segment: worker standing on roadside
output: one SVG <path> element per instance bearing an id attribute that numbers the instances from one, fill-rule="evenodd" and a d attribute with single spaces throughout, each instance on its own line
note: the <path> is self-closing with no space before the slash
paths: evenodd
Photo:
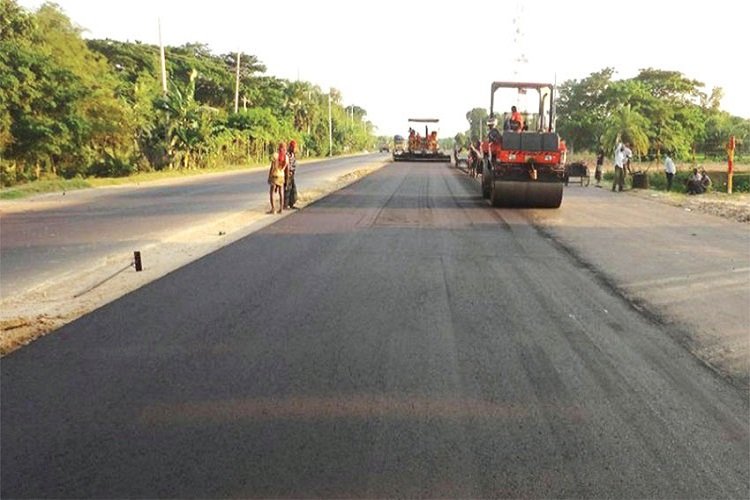
<path id="1" fill-rule="evenodd" d="M 601 187 L 602 172 L 604 160 L 605 155 L 603 150 L 601 148 L 598 153 L 596 158 L 595 177 L 596 183 L 596 187 Z"/>
<path id="2" fill-rule="evenodd" d="M 274 194 L 278 194 L 279 198 L 279 206 L 278 213 L 282 212 L 284 205 L 284 185 L 285 175 L 286 153 L 283 142 L 279 147 L 277 154 L 272 156 L 268 178 L 268 182 L 270 187 L 269 193 L 271 209 L 268 213 L 272 214 L 277 212 L 274 202 Z"/>
<path id="3" fill-rule="evenodd" d="M 666 191 L 671 191 L 672 184 L 674 176 L 676 172 L 676 168 L 674 163 L 672 159 L 669 154 L 665 154 L 664 167 L 667 182 Z"/>
<path id="4" fill-rule="evenodd" d="M 294 210 L 297 199 L 297 191 L 295 178 L 296 166 L 296 148 L 297 144 L 295 140 L 291 140 L 288 147 L 287 156 L 287 163 L 285 179 L 285 198 L 286 207 Z"/>
<path id="5" fill-rule="evenodd" d="M 614 179 L 612 189 L 613 193 L 617 189 L 618 192 L 622 192 L 624 188 L 625 170 L 626 166 L 629 162 L 632 155 L 631 151 L 624 143 L 618 143 L 615 151 L 614 160 Z"/>
<path id="6" fill-rule="evenodd" d="M 470 144 L 469 156 L 468 163 L 469 175 L 473 178 L 477 176 L 478 170 L 481 154 L 481 143 L 478 139 L 475 142 Z"/>

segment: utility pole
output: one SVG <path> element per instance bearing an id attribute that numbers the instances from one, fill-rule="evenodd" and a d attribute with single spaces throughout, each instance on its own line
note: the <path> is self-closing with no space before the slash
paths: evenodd
<path id="1" fill-rule="evenodd" d="M 240 70 L 240 58 L 241 56 L 238 50 L 236 60 L 236 76 L 235 91 L 235 95 L 234 112 L 238 114 L 239 106 L 239 92 Z"/>
<path id="2" fill-rule="evenodd" d="M 734 159 L 735 155 L 736 143 L 735 136 L 731 135 L 727 144 L 728 169 L 727 172 L 727 193 L 732 195 L 733 187 L 733 181 Z"/>
<path id="3" fill-rule="evenodd" d="M 166 62 L 165 61 L 165 50 L 162 41 L 160 18 L 157 18 L 158 26 L 158 32 L 160 51 L 161 75 L 163 95 L 167 94 Z"/>
<path id="4" fill-rule="evenodd" d="M 328 109 L 329 131 L 329 156 L 332 156 L 332 122 L 331 99 L 331 93 L 329 88 L 328 101 Z"/>

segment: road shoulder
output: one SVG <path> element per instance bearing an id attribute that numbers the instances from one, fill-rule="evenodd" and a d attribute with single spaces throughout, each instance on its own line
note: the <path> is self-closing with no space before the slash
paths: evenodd
<path id="1" fill-rule="evenodd" d="M 609 191 L 575 187 L 566 189 L 562 208 L 555 212 L 532 210 L 526 212 L 539 230 L 600 279 L 631 302 L 635 308 L 663 326 L 665 330 L 709 367 L 743 388 L 750 387 L 750 236 L 746 224 L 684 207 L 667 205 L 636 192 L 614 193 Z"/>
<path id="2" fill-rule="evenodd" d="M 0 356 L 4 356 L 106 304 L 196 260 L 276 222 L 295 211 L 287 211 L 280 215 L 267 213 L 268 205 L 264 203 L 238 212 L 224 212 L 207 222 L 182 231 L 172 233 L 140 250 L 143 260 L 143 271 L 135 272 L 132 254 L 113 254 L 100 263 L 89 268 L 72 270 L 24 293 L 9 297 L 0 302 Z M 299 210 L 381 168 L 390 161 L 374 160 L 363 164 L 338 177 L 316 185 L 307 186 L 300 194 L 297 204 Z M 18 211 L 23 211 L 54 207 L 69 204 L 83 203 L 92 196 L 97 196 L 101 189 L 79 191 L 68 199 L 62 199 L 60 193 L 39 196 L 30 201 L 25 200 L 12 202 Z M 177 179 L 182 182 L 198 182 L 200 177 Z M 138 189 L 133 184 L 114 188 Z M 209 175 L 237 175 L 234 171 Z"/>

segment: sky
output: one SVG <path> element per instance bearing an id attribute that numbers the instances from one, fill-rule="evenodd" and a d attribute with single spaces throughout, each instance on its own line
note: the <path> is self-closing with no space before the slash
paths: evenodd
<path id="1" fill-rule="evenodd" d="M 750 119 L 750 66 L 747 61 L 748 42 L 743 33 L 750 8 L 737 0 L 714 0 L 707 2 L 632 0 L 625 2 L 566 0 L 459 0 L 451 3 L 395 0 L 346 1 L 328 0 L 243 1 L 237 0 L 55 0 L 58 5 L 83 30 L 83 36 L 158 44 L 157 19 L 160 19 L 164 44 L 205 43 L 214 53 L 241 52 L 254 55 L 267 67 L 267 74 L 281 78 L 308 80 L 325 91 L 332 87 L 342 92 L 343 104 L 363 107 L 379 135 L 405 134 L 411 117 L 440 118 L 440 137 L 450 137 L 467 129 L 466 112 L 475 107 L 489 108 L 491 82 L 498 80 L 557 82 L 583 78 L 608 66 L 616 69 L 615 79 L 632 78 L 642 67 L 676 71 L 704 83 L 706 92 L 717 86 L 724 89 L 723 110 Z M 511 91 L 497 91 L 497 110 L 516 104 L 517 95 Z M 41 0 L 19 0 L 19 4 L 32 10 L 42 4 Z"/>

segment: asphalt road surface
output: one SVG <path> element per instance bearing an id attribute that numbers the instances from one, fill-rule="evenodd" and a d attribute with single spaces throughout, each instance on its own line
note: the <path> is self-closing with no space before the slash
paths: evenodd
<path id="1" fill-rule="evenodd" d="M 180 181 L 70 192 L 63 198 L 60 194 L 44 196 L 40 201 L 49 203 L 49 208 L 0 215 L 0 274 L 2 278 L 0 298 L 4 299 L 27 290 L 72 270 L 86 270 L 111 254 L 131 251 L 157 241 L 160 237 L 213 218 L 225 212 L 236 212 L 268 204 L 267 169 L 256 169 L 217 175 L 198 176 Z M 350 172 L 363 163 L 384 157 L 378 153 L 365 156 L 347 157 L 302 164 L 298 167 L 297 182 L 301 189 Z"/>
<path id="2" fill-rule="evenodd" d="M 672 339 L 528 224 L 522 212 L 489 209 L 479 197 L 476 184 L 445 164 L 392 164 L 339 192 L 113 302 L 2 360 L 1 497 L 517 497 L 750 498 L 750 469 L 747 395 L 704 367 Z"/>

